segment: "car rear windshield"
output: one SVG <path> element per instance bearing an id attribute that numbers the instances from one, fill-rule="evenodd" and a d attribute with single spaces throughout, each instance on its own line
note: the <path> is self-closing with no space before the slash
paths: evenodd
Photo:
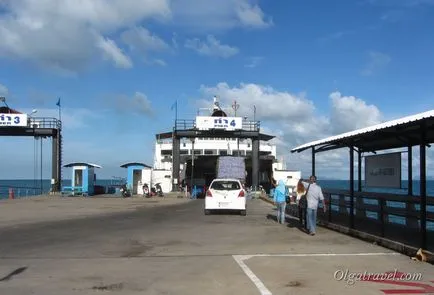
<path id="1" fill-rule="evenodd" d="M 211 185 L 211 189 L 218 190 L 237 190 L 241 189 L 239 182 L 235 181 L 216 181 Z"/>

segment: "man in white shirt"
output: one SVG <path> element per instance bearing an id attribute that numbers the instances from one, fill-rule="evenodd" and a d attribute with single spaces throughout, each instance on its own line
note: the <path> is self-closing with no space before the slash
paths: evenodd
<path id="1" fill-rule="evenodd" d="M 320 200 L 322 201 L 323 207 L 324 212 L 326 212 L 326 206 L 324 198 L 321 187 L 316 184 L 316 176 L 310 176 L 308 183 L 302 179 L 299 180 L 305 187 L 308 190 L 306 195 L 307 203 L 307 228 L 310 235 L 315 235 L 316 231 L 316 222 L 318 205 Z"/>

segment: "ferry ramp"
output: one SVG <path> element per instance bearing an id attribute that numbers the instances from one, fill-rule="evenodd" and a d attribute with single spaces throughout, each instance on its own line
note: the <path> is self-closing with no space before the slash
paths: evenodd
<path id="1" fill-rule="evenodd" d="M 299 229 L 295 220 L 289 219 L 287 225 L 276 224 L 274 206 L 258 199 L 248 200 L 248 216 L 225 213 L 204 216 L 202 199 L 169 206 L 161 206 L 80 218 L 0 227 L 0 294 L 43 294 L 47 295 L 76 294 L 287 294 L 423 294 L 434 294 L 434 270 L 430 264 L 414 261 L 408 257 L 369 243 L 320 227 L 316 236 L 309 236 Z M 397 280 L 401 273 L 409 274 L 407 280 Z M 379 276 L 388 272 L 395 274 L 395 278 Z M 350 278 L 362 279 L 365 272 L 371 276 L 355 282 Z"/>

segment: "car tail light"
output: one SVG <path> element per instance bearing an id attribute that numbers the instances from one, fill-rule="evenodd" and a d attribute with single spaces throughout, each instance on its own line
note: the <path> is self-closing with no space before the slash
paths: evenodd
<path id="1" fill-rule="evenodd" d="M 206 197 L 212 197 L 212 194 L 210 190 L 207 190 L 206 195 Z"/>
<path id="2" fill-rule="evenodd" d="M 242 189 L 239 193 L 238 197 L 244 197 L 245 195 L 244 189 L 243 191 Z"/>

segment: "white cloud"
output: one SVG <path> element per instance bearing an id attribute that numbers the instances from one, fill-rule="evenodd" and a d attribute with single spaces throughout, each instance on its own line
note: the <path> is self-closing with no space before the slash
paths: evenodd
<path id="1" fill-rule="evenodd" d="M 160 59 L 155 59 L 150 63 L 155 64 L 161 66 L 167 66 L 167 64 L 164 60 Z"/>
<path id="2" fill-rule="evenodd" d="M 217 40 L 213 35 L 208 35 L 205 41 L 202 41 L 197 38 L 193 39 L 190 39 L 185 42 L 185 48 L 191 49 L 195 51 L 201 55 L 228 58 L 238 54 L 239 50 L 238 48 L 227 45 L 221 44 L 219 40 Z"/>
<path id="3" fill-rule="evenodd" d="M 140 52 L 145 53 L 149 51 L 159 51 L 168 49 L 169 45 L 163 40 L 159 37 L 153 34 L 148 30 L 141 26 L 140 27 L 136 27 L 129 29 L 125 31 L 121 34 L 121 39 L 133 50 L 137 50 Z"/>
<path id="4" fill-rule="evenodd" d="M 271 18 L 267 16 L 257 4 L 258 0 L 223 0 L 219 1 L 211 0 L 179 0 L 172 3 L 174 21 L 179 24 L 186 27 L 191 30 L 196 31 L 204 31 L 204 32 L 225 30 L 240 27 L 244 27 L 260 29 L 268 27 L 273 24 Z"/>
<path id="5" fill-rule="evenodd" d="M 303 94 L 299 95 L 295 95 L 287 92 L 281 92 L 274 89 L 272 87 L 249 83 L 250 84 L 242 84 L 238 87 L 231 87 L 226 83 L 220 83 L 213 87 L 202 86 L 200 90 L 207 97 L 218 96 L 223 104 L 229 107 L 235 100 L 240 105 L 238 113 L 252 118 L 253 114 L 253 106 L 257 105 L 257 118 L 274 121 L 279 120 L 300 120 L 305 117 L 311 117 L 314 111 L 314 106 L 312 102 L 304 98 Z M 207 107 L 210 102 L 206 102 Z M 229 111 L 232 112 L 231 108 Z"/>
<path id="6" fill-rule="evenodd" d="M 331 41 L 338 40 L 348 35 L 354 34 L 354 31 L 339 31 L 322 37 L 317 40 L 322 43 L 323 43 Z"/>
<path id="7" fill-rule="evenodd" d="M 238 5 L 236 9 L 236 13 L 240 21 L 243 25 L 258 28 L 264 28 L 268 27 L 272 25 L 272 20 L 266 20 L 264 14 L 262 10 L 258 5 L 254 5 L 248 2 L 242 1 L 238 1 Z"/>
<path id="8" fill-rule="evenodd" d="M 70 130 L 82 128 L 87 128 L 92 126 L 92 120 L 99 119 L 103 117 L 103 111 L 96 112 L 89 109 L 83 108 L 62 108 L 61 112 L 62 120 L 62 128 L 66 130 Z M 59 112 L 57 108 L 37 108 L 37 113 L 34 114 L 33 117 L 37 118 L 39 117 L 54 118 L 59 118 Z M 24 109 L 20 109 L 21 112 L 29 114 L 32 112 L 32 109 L 22 108 Z"/>
<path id="9" fill-rule="evenodd" d="M 197 101 L 198 106 L 207 108 L 210 104 L 210 97 L 218 95 L 222 106 L 226 108 L 228 115 L 234 115 L 231 106 L 235 101 L 240 105 L 237 114 L 253 119 L 253 106 L 256 105 L 256 119 L 266 123 L 261 125 L 262 132 L 278 136 L 272 141 L 276 143 L 279 155 L 288 156 L 288 169 L 301 169 L 305 175 L 310 173 L 311 165 L 311 156 L 309 151 L 297 154 L 290 154 L 290 150 L 295 147 L 308 142 L 351 130 L 361 128 L 381 122 L 383 115 L 376 106 L 368 104 L 361 99 L 353 96 L 344 96 L 338 92 L 330 93 L 330 113 L 320 112 L 316 109 L 313 101 L 307 98 L 304 93 L 295 94 L 285 91 L 280 91 L 269 86 L 254 84 L 242 84 L 232 87 L 225 83 L 220 83 L 213 87 L 203 86 L 199 89 L 205 99 Z M 318 154 L 316 158 L 318 172 L 328 177 L 333 176 L 346 176 L 349 168 L 348 163 L 348 157 L 349 153 L 347 149 L 342 149 Z"/>
<path id="10" fill-rule="evenodd" d="M 8 92 L 8 88 L 5 86 L 1 84 L 0 85 L 0 96 L 7 96 L 9 91 Z"/>
<path id="11" fill-rule="evenodd" d="M 255 57 L 251 57 L 247 59 L 248 61 L 245 65 L 246 68 L 254 68 L 258 67 L 261 63 L 263 61 L 264 57 L 257 56 Z"/>
<path id="12" fill-rule="evenodd" d="M 362 70 L 361 74 L 365 76 L 370 76 L 375 74 L 379 71 L 386 67 L 391 61 L 391 57 L 389 55 L 379 52 L 372 51 L 370 52 L 369 53 L 369 61 L 365 68 Z"/>
<path id="13" fill-rule="evenodd" d="M 97 45 L 104 53 L 107 59 L 111 59 L 114 63 L 116 67 L 123 68 L 131 68 L 133 65 L 131 59 L 122 52 L 122 49 L 119 48 L 114 41 L 110 39 L 106 39 L 101 37 L 97 44 Z"/>
<path id="14" fill-rule="evenodd" d="M 153 113 L 151 102 L 144 93 L 140 92 L 135 92 L 133 96 L 129 97 L 125 95 L 119 95 L 115 97 L 115 106 L 117 111 L 123 112 L 143 114 L 148 115 L 152 115 Z"/>
<path id="15" fill-rule="evenodd" d="M 82 71 L 103 54 L 117 66 L 123 68 L 131 68 L 132 61 L 125 51 L 116 41 L 120 38 L 126 40 L 129 47 L 141 50 L 159 50 L 167 46 L 166 42 L 140 25 L 150 19 L 158 20 L 161 25 L 192 25 L 208 33 L 215 29 L 228 29 L 236 27 L 264 28 L 271 24 L 259 6 L 250 0 L 224 0 L 220 1 L 208 0 L 180 0 L 176 1 L 162 0 L 96 0 L 80 1 L 77 5 L 77 0 L 64 0 L 61 4 L 56 0 L 37 1 L 33 0 L 1 0 L 0 5 L 0 40 L 0 57 L 26 61 L 40 66 L 66 74 L 72 74 Z M 223 55 L 233 55 L 235 48 L 222 46 Z M 123 32 L 123 38 L 118 34 Z"/>
<path id="16" fill-rule="evenodd" d="M 332 111 L 330 118 L 331 125 L 333 129 L 332 133 L 337 134 L 346 132 L 381 123 L 382 121 L 382 115 L 379 109 L 374 105 L 367 105 L 366 102 L 353 96 L 344 96 L 339 92 L 334 92 L 329 95 L 332 103 Z"/>
<path id="17" fill-rule="evenodd" d="M 170 8 L 166 0 L 115 0 L 108 2 L 100 0 L 81 1 L 78 5 L 75 0 L 64 0 L 61 5 L 57 0 L 36 1 L 32 0 L 4 0 L 3 4 L 4 12 L 0 17 L 0 56 L 16 58 L 34 62 L 39 65 L 68 73 L 82 70 L 101 50 L 113 59 L 116 65 L 123 67 L 130 67 L 130 61 L 121 52 L 114 42 L 103 36 L 119 29 L 151 17 L 164 17 L 170 15 Z"/>

